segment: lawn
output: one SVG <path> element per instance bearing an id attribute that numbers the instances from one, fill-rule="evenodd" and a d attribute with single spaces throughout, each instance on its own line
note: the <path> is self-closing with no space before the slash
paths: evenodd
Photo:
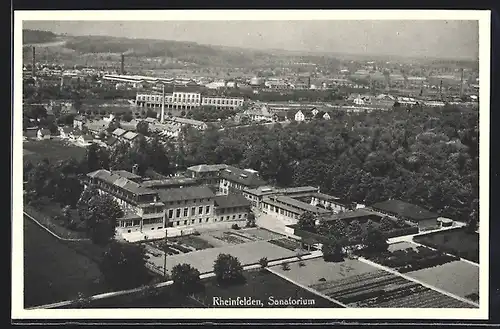
<path id="1" fill-rule="evenodd" d="M 29 219 L 24 216 L 24 289 L 25 307 L 30 307 L 38 305 L 76 298 L 79 292 L 85 295 L 90 295 L 106 291 L 106 287 L 102 282 L 102 275 L 96 263 L 87 257 L 81 252 L 77 252 L 67 244 L 56 239 Z"/>
<path id="2" fill-rule="evenodd" d="M 64 160 L 69 158 L 82 159 L 86 153 L 86 149 L 84 148 L 69 144 L 61 140 L 51 139 L 52 140 L 30 141 L 23 142 L 23 162 L 30 161 L 34 163 L 48 157 L 49 161 L 55 161 Z"/>
<path id="3" fill-rule="evenodd" d="M 269 240 L 283 238 L 284 236 L 280 234 L 267 230 L 260 228 L 248 228 L 250 229 L 245 229 L 241 230 L 241 233 L 243 233 L 256 239 L 257 240 Z"/>
<path id="4" fill-rule="evenodd" d="M 184 245 L 190 246 L 191 247 L 197 250 L 202 250 L 211 248 L 215 247 L 213 245 L 203 239 L 196 236 L 190 235 L 191 236 L 186 236 L 178 237 L 171 239 L 170 240 L 174 242 L 178 242 Z"/>
<path id="5" fill-rule="evenodd" d="M 247 282 L 241 284 L 237 284 L 223 287 L 219 286 L 214 278 L 202 279 L 203 289 L 192 297 L 187 297 L 176 291 L 171 285 L 157 290 L 157 294 L 138 293 L 104 299 L 92 302 L 87 308 L 170 308 L 231 307 L 214 305 L 214 297 L 219 297 L 224 299 L 249 298 L 262 301 L 262 307 L 278 307 L 268 304 L 268 299 L 271 295 L 275 300 L 288 298 L 313 300 L 313 305 L 305 306 L 293 306 L 297 307 L 336 308 L 342 307 L 341 306 L 314 294 L 291 283 L 267 271 L 263 272 L 256 270 L 243 272 Z"/>
<path id="6" fill-rule="evenodd" d="M 277 300 L 284 300 L 289 298 L 296 299 L 310 299 L 314 300 L 313 305 L 306 306 L 298 305 L 292 307 L 296 308 L 305 307 L 328 308 L 340 308 L 341 306 L 310 292 L 279 277 L 268 271 L 262 272 L 258 270 L 245 271 L 246 282 L 243 284 L 238 284 L 225 287 L 219 286 L 215 278 L 205 279 L 203 292 L 196 294 L 196 299 L 208 307 L 219 307 L 213 297 L 219 297 L 223 299 L 232 299 L 248 297 L 262 302 L 262 307 L 278 307 L 268 302 L 270 296 Z M 278 306 L 282 308 L 287 306 Z"/>
<path id="7" fill-rule="evenodd" d="M 281 266 L 275 266 L 271 268 L 292 280 L 304 285 L 309 286 L 319 283 L 321 278 L 327 281 L 338 280 L 357 275 L 377 271 L 378 269 L 372 266 L 357 260 L 346 260 L 342 262 L 335 263 L 331 262 L 326 262 L 321 258 L 313 259 L 304 261 L 305 266 L 301 267 L 296 263 L 290 263 L 290 270 L 286 271 L 281 268 Z"/>
<path id="8" fill-rule="evenodd" d="M 468 233 L 463 227 L 458 229 L 454 229 L 418 236 L 414 237 L 415 242 L 435 248 L 444 252 L 453 254 L 474 262 L 479 263 L 479 234 L 475 233 Z"/>
<path id="9" fill-rule="evenodd" d="M 463 261 L 456 261 L 437 266 L 412 272 L 404 273 L 406 275 L 461 297 L 466 297 L 472 294 L 479 294 L 479 267 Z"/>
<path id="10" fill-rule="evenodd" d="M 62 238 L 74 239 L 78 239 L 87 238 L 86 232 L 71 230 L 65 227 L 60 223 L 55 220 L 55 217 L 62 215 L 62 211 L 59 205 L 52 203 L 48 203 L 46 204 L 41 204 L 39 210 L 25 204 L 23 206 L 23 211 L 34 218 L 43 225 Z M 73 218 L 77 218 L 77 214 L 76 210 L 72 210 L 72 214 Z"/>
<path id="11" fill-rule="evenodd" d="M 183 254 L 175 255 L 167 257 L 167 271 L 170 273 L 173 266 L 182 263 L 187 263 L 195 267 L 202 273 L 212 272 L 213 268 L 213 264 L 215 260 L 220 253 L 230 254 L 238 258 L 243 265 L 256 264 L 260 258 L 267 257 L 268 261 L 296 256 L 296 253 L 264 241 L 256 241 L 258 242 L 247 243 L 207 249 Z M 157 268 L 163 268 L 164 262 L 163 257 L 152 257 L 149 259 Z"/>

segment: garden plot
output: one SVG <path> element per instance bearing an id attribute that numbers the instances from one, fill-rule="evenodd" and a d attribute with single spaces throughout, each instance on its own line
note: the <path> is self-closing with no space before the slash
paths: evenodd
<path id="1" fill-rule="evenodd" d="M 259 228 L 252 228 L 248 229 L 245 229 L 240 232 L 244 233 L 248 236 L 252 237 L 256 240 L 266 240 L 266 241 L 275 239 L 284 238 L 284 236 L 280 234 L 267 230 Z"/>
<path id="2" fill-rule="evenodd" d="M 406 273 L 406 275 L 461 297 L 467 298 L 474 301 L 476 299 L 473 295 L 479 295 L 479 267 L 463 261 L 455 261 L 452 262 L 433 267 Z"/>
<path id="3" fill-rule="evenodd" d="M 211 232 L 210 235 L 214 238 L 218 240 L 222 241 L 230 245 L 236 245 L 251 242 L 255 241 L 254 240 L 248 237 L 246 237 L 242 235 L 236 234 L 235 232 L 225 231 L 218 231 L 216 232 Z"/>

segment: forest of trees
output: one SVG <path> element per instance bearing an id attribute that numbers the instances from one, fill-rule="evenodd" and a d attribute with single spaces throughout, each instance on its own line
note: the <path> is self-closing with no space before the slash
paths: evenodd
<path id="1" fill-rule="evenodd" d="M 173 161 L 181 167 L 204 163 L 226 163 L 245 168 L 252 168 L 258 171 L 264 179 L 281 186 L 311 185 L 320 187 L 323 192 L 342 197 L 349 201 L 369 204 L 393 198 L 416 204 L 456 220 L 468 221 L 470 215 L 477 216 L 478 212 L 479 159 L 478 154 L 478 113 L 461 111 L 447 107 L 443 109 L 431 109 L 415 108 L 410 112 L 403 110 L 385 112 L 348 114 L 339 112 L 331 120 L 297 124 L 293 123 L 285 127 L 277 124 L 270 129 L 266 127 L 249 127 L 219 131 L 212 129 L 202 132 L 191 130 L 180 142 Z"/>

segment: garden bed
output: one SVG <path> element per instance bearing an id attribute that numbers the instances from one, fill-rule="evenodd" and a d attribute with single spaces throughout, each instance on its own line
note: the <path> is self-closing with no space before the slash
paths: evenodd
<path id="1" fill-rule="evenodd" d="M 282 239 L 277 239 L 268 241 L 268 242 L 276 245 L 281 247 L 292 251 L 296 251 L 297 249 L 301 249 L 301 243 L 297 241 L 290 239 L 284 238 Z"/>

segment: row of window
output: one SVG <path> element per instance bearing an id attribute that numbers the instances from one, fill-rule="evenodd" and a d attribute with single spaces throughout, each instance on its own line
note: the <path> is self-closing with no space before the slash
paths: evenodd
<path id="1" fill-rule="evenodd" d="M 210 201 L 210 199 L 193 199 L 191 200 L 186 200 L 172 201 L 168 202 L 169 205 L 173 205 L 177 204 L 178 205 L 192 203 L 202 203 L 206 201 Z"/>
<path id="2" fill-rule="evenodd" d="M 201 223 L 203 223 L 203 218 L 199 218 L 198 220 L 193 219 L 189 221 L 190 220 L 179 221 L 175 221 L 172 226 L 177 226 L 186 225 L 195 224 L 196 222 Z M 205 221 L 205 223 L 208 223 L 210 218 L 206 218 Z"/>
<path id="3" fill-rule="evenodd" d="M 233 105 L 233 106 L 237 105 L 241 105 L 243 102 L 243 100 L 235 99 L 219 99 L 207 98 L 203 98 L 202 103 L 202 104 L 207 105 Z"/>
<path id="4" fill-rule="evenodd" d="M 236 213 L 247 210 L 244 208 L 246 207 L 236 207 L 232 208 L 225 208 L 219 209 L 219 213 L 221 214 L 230 213 Z"/>
<path id="5" fill-rule="evenodd" d="M 269 210 L 271 211 L 290 218 L 298 219 L 299 217 L 299 215 L 283 209 L 272 205 L 265 204 L 263 205 L 264 209 Z"/>
<path id="6" fill-rule="evenodd" d="M 191 207 L 191 211 L 189 215 L 189 209 L 188 207 L 184 208 L 170 209 L 168 211 L 168 218 L 170 219 L 174 218 L 174 209 L 175 211 L 175 218 L 180 218 L 182 214 L 182 217 L 186 217 L 198 215 L 203 215 L 203 206 L 199 206 L 197 213 L 196 211 L 196 207 Z M 206 206 L 205 207 L 205 214 L 209 214 L 210 212 L 210 205 Z"/>
<path id="7" fill-rule="evenodd" d="M 226 220 L 228 221 L 232 219 L 232 220 L 236 220 L 236 215 L 232 215 L 232 217 L 228 215 L 225 219 Z M 238 219 L 246 218 L 247 216 L 246 212 L 245 214 L 238 214 Z M 220 216 L 219 220 L 224 222 L 224 216 Z M 214 221 L 217 222 L 217 218 L 214 218 Z"/>

